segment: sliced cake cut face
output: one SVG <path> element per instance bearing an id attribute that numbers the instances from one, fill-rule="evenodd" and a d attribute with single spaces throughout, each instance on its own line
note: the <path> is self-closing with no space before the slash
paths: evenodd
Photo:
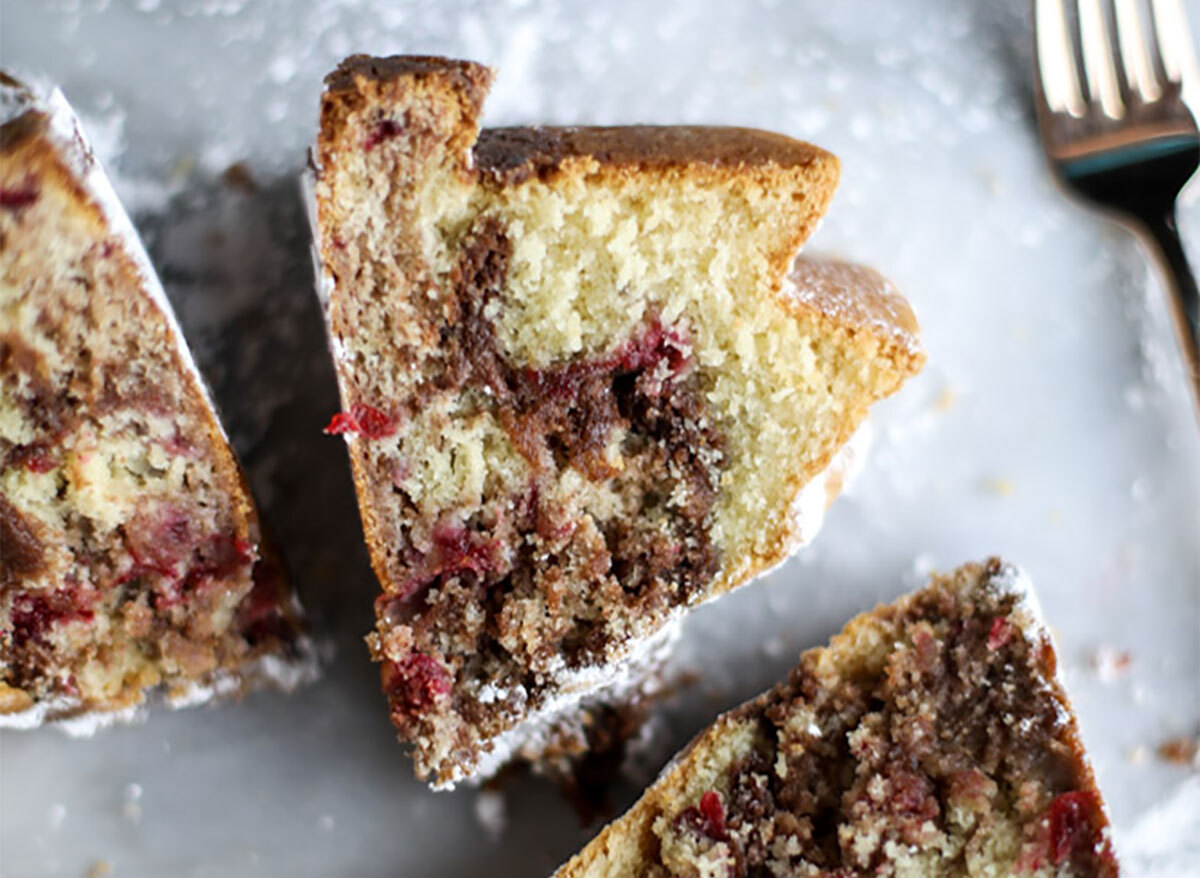
<path id="1" fill-rule="evenodd" d="M 0 129 L 0 653 L 0 725 L 31 726 L 46 719 L 113 714 L 139 704 L 150 687 L 162 686 L 170 697 L 194 702 L 213 690 L 238 690 L 247 680 L 285 671 L 284 680 L 296 677 L 287 661 L 297 645 L 297 612 L 276 560 L 265 547 L 253 501 L 145 253 L 59 91 L 43 99 L 6 76 L 0 82 L 9 116 Z"/>
<path id="2" fill-rule="evenodd" d="M 1068 699 L 1057 677 L 1055 653 L 1027 578 L 1017 569 L 995 559 L 934 578 L 925 589 L 856 618 L 825 647 L 806 651 L 785 683 L 720 718 L 681 753 L 635 805 L 557 872 L 557 878 L 612 876 L 948 876 L 1050 876 L 1079 878 L 1117 875 L 1104 806 L 1084 754 Z"/>
<path id="3" fill-rule="evenodd" d="M 312 180 L 321 282 L 344 408 L 329 427 L 347 439 L 373 566 L 383 586 L 372 645 L 401 737 L 416 744 L 418 772 L 445 786 L 497 761 L 495 739 L 531 717 L 562 706 L 610 681 L 639 645 L 689 606 L 723 593 L 786 557 L 802 534 L 802 489 L 826 469 L 874 400 L 894 391 L 921 363 L 913 317 L 901 298 L 873 273 L 845 275 L 802 293 L 786 281 L 794 256 L 824 211 L 837 178 L 837 160 L 816 147 L 762 131 L 691 127 L 479 129 L 479 115 L 492 73 L 479 65 L 442 59 L 354 57 L 327 78 Z M 838 294 L 860 302 L 858 310 L 836 307 Z"/>

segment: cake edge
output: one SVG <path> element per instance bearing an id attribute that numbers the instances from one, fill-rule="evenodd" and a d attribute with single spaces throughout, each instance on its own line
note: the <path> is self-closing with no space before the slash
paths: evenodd
<path id="1" fill-rule="evenodd" d="M 247 478 L 226 431 L 209 386 L 194 359 L 179 321 L 139 234 L 94 151 L 82 123 L 60 88 L 35 77 L 20 78 L 0 67 L 0 129 L 8 129 L 27 117 L 41 121 L 31 136 L 40 136 L 81 192 L 129 260 L 140 290 L 167 321 L 178 362 L 205 407 L 206 427 L 223 444 L 245 497 L 238 502 L 249 505 L 257 532 L 254 548 L 257 561 L 279 556 L 264 532 L 264 525 Z M 182 681 L 173 690 L 165 683 L 138 690 L 138 702 L 106 709 L 91 707 L 82 699 L 63 696 L 36 702 L 22 709 L 0 711 L 0 729 L 29 730 L 46 726 L 55 727 L 74 737 L 89 737 L 100 729 L 121 722 L 137 721 L 158 700 L 177 710 L 267 687 L 288 693 L 321 677 L 322 664 L 316 642 L 303 625 L 304 609 L 295 590 L 289 582 L 281 608 L 288 619 L 291 636 L 285 651 L 264 653 L 235 668 L 217 669 L 200 680 Z M 0 143 L 0 157 L 20 143 Z"/>
<path id="2" fill-rule="evenodd" d="M 551 874 L 550 878 L 590 878 L 595 875 L 616 875 L 614 868 L 644 867 L 650 862 L 649 837 L 656 815 L 678 810 L 684 803 L 686 789 L 696 784 L 688 780 L 700 775 L 715 781 L 719 772 L 707 771 L 697 765 L 710 749 L 748 717 L 761 713 L 779 687 L 786 683 L 787 676 L 776 685 L 725 712 L 698 733 L 669 760 L 639 798 L 620 816 L 611 821 L 577 853 Z M 943 578 L 950 578 L 964 570 L 977 570 L 988 577 L 982 586 L 1016 598 L 1012 612 L 1023 614 L 1019 629 L 1028 642 L 1045 644 L 1043 664 L 1053 664 L 1045 680 L 1055 704 L 1062 740 L 1068 744 L 1085 785 L 1097 798 L 1103 837 L 1113 849 L 1113 829 L 1087 753 L 1082 744 L 1078 719 L 1071 707 L 1057 659 L 1057 649 L 1053 634 L 1046 622 L 1032 581 L 1022 568 L 992 555 L 983 562 L 968 562 L 944 574 L 931 573 L 925 585 L 854 616 L 827 641 L 801 653 L 830 648 L 835 638 L 851 635 L 882 609 L 904 602 Z M 636 846 L 618 844 L 623 835 L 636 836 Z M 602 873 L 590 871 L 593 867 L 607 864 L 608 870 Z"/>

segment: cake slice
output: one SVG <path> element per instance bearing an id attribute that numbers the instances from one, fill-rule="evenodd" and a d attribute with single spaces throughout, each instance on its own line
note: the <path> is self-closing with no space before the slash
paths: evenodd
<path id="1" fill-rule="evenodd" d="M 785 683 L 719 718 L 678 756 L 635 805 L 557 872 L 557 878 L 616 876 L 974 876 L 1116 876 L 1104 806 L 1081 746 L 1068 699 L 1056 675 L 1056 656 L 1028 580 L 1019 570 L 994 559 L 933 578 L 925 589 L 852 620 L 827 646 L 805 652 Z"/>
<path id="2" fill-rule="evenodd" d="M 153 686 L 177 703 L 192 703 L 266 677 L 288 685 L 301 677 L 297 607 L 265 542 L 249 491 L 146 254 L 60 91 L 43 97 L 0 73 L 0 158 L 0 663 L 0 725 L 30 727 L 48 719 L 74 718 L 76 729 L 131 713 Z"/>
<path id="3" fill-rule="evenodd" d="M 718 596 L 786 558 L 825 503 L 822 476 L 875 400 L 894 392 L 922 363 L 912 313 L 890 286 L 868 270 L 792 262 L 827 206 L 839 172 L 836 158 L 813 146 L 760 130 L 698 127 L 478 128 L 492 73 L 478 64 L 436 58 L 355 56 L 327 77 L 311 180 L 319 279 L 344 406 L 328 429 L 347 438 L 370 558 L 383 589 L 370 642 L 401 738 L 415 745 L 417 772 L 442 787 L 487 773 L 515 753 L 534 759 L 553 725 L 586 697 L 626 679 L 686 608 Z"/>

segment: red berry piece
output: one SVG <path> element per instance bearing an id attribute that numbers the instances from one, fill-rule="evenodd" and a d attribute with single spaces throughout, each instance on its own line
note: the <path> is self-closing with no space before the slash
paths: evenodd
<path id="1" fill-rule="evenodd" d="M 36 202 L 40 194 L 35 182 L 32 178 L 28 178 L 18 186 L 6 187 L 0 187 L 0 207 L 10 211 L 20 211 Z"/>
<path id="2" fill-rule="evenodd" d="M 425 653 L 413 652 L 399 662 L 387 662 L 383 668 L 385 690 L 393 700 L 393 711 L 408 719 L 425 713 L 440 699 L 451 692 L 452 682 L 450 674 L 440 662 Z"/>
<path id="3" fill-rule="evenodd" d="M 397 136 L 403 131 L 402 125 L 391 119 L 385 119 L 377 123 L 364 142 L 364 149 L 369 152 L 381 143 Z"/>
<path id="4" fill-rule="evenodd" d="M 330 422 L 324 429 L 324 433 L 328 435 L 334 435 L 353 434 L 358 432 L 358 425 L 350 413 L 341 412 L 336 414 L 331 418 Z"/>
<path id="5" fill-rule="evenodd" d="M 355 404 L 352 408 L 352 414 L 359 426 L 359 432 L 368 439 L 378 439 L 393 435 L 396 431 L 396 427 L 391 418 L 380 410 L 364 404 Z"/>
<path id="6" fill-rule="evenodd" d="M 247 641 L 254 645 L 272 639 L 283 641 L 289 639 L 289 623 L 283 608 L 285 589 L 282 569 L 276 561 L 268 555 L 255 562 L 252 573 L 253 587 L 238 607 L 239 628 Z"/>
<path id="7" fill-rule="evenodd" d="M 1099 804 L 1094 793 L 1087 791 L 1075 791 L 1059 795 L 1053 800 L 1048 811 L 1048 819 L 1050 838 L 1050 850 L 1053 863 L 1058 866 L 1070 858 L 1076 851 L 1090 847 L 1094 842 L 1096 833 L 1093 823 L 1093 816 Z"/>
<path id="8" fill-rule="evenodd" d="M 13 600 L 11 616 L 13 626 L 12 641 L 15 647 L 22 648 L 32 643 L 41 645 L 52 627 L 70 621 L 91 621 L 94 615 L 91 606 L 92 596 L 85 594 L 79 586 L 71 585 L 57 590 L 33 593 L 20 593 Z"/>
<path id="9" fill-rule="evenodd" d="M 716 792 L 711 790 L 704 793 L 700 799 L 699 808 L 700 814 L 704 820 L 704 830 L 707 835 L 718 840 L 727 840 L 727 834 L 724 809 L 720 795 Z"/>
<path id="10" fill-rule="evenodd" d="M 987 640 L 987 647 L 990 651 L 994 651 L 1005 645 L 1010 639 L 1012 635 L 1012 626 L 1005 617 L 996 617 L 993 621 L 990 628 Z"/>
<path id="11" fill-rule="evenodd" d="M 46 454 L 37 453 L 27 457 L 24 461 L 24 465 L 25 469 L 31 472 L 39 474 L 47 473 L 55 469 L 58 465 L 54 458 Z"/>
<path id="12" fill-rule="evenodd" d="M 396 425 L 388 415 L 376 408 L 360 403 L 352 405 L 350 411 L 336 414 L 323 431 L 328 435 L 357 434 L 369 439 L 378 439 L 393 435 L 396 431 Z"/>

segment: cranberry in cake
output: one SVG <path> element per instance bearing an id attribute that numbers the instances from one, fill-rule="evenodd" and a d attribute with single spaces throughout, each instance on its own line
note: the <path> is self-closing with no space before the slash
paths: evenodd
<path id="1" fill-rule="evenodd" d="M 927 588 L 854 619 L 828 646 L 805 652 L 787 680 L 766 694 L 718 718 L 681 753 L 635 805 L 557 872 L 558 878 L 594 876 L 989 876 L 1116 876 L 1105 810 L 1080 742 L 1070 705 L 1056 674 L 1056 656 L 1028 580 L 1018 569 L 994 559 L 933 578 Z"/>
<path id="2" fill-rule="evenodd" d="M 355 56 L 327 78 L 310 182 L 321 289 L 344 406 L 327 430 L 347 440 L 367 542 L 382 589 L 370 644 L 400 737 L 414 745 L 418 774 L 441 786 L 484 775 L 513 755 L 534 759 L 578 701 L 633 676 L 686 608 L 720 595 L 787 557 L 824 507 L 825 474 L 874 401 L 895 391 L 922 364 L 913 314 L 887 283 L 869 270 L 792 262 L 830 200 L 839 173 L 836 158 L 813 146 L 759 130 L 699 127 L 479 128 L 479 116 L 493 73 L 478 64 L 436 58 Z"/>
<path id="3" fill-rule="evenodd" d="M 29 727 L 48 719 L 111 719 L 141 703 L 150 688 L 159 686 L 172 701 L 191 703 L 266 677 L 289 683 L 297 677 L 298 612 L 273 554 L 265 547 L 254 503 L 157 280 L 134 231 L 59 91 L 45 98 L 0 74 L 5 120 L 0 132 L 0 583 L 0 725 Z"/>

